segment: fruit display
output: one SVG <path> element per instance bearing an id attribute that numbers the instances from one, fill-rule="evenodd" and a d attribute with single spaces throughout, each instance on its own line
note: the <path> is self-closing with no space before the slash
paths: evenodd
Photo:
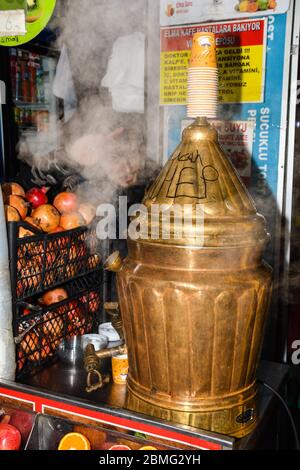
<path id="1" fill-rule="evenodd" d="M 49 188 L 43 187 L 33 187 L 26 192 L 20 184 L 12 182 L 13 183 L 5 183 L 1 186 L 5 208 L 6 221 L 10 222 L 23 220 L 38 229 L 46 233 L 57 233 L 65 230 L 69 230 L 91 224 L 96 215 L 96 210 L 92 204 L 86 201 L 80 200 L 75 193 L 69 192 L 62 192 L 56 195 L 52 204 L 49 203 L 47 193 Z M 28 236 L 33 236 L 35 232 L 20 230 L 20 238 Z"/>
<path id="2" fill-rule="evenodd" d="M 145 451 L 162 450 L 166 450 L 168 447 L 161 444 L 145 443 L 143 440 L 129 434 L 127 435 L 123 433 L 96 427 L 92 427 L 87 425 L 75 424 L 73 427 L 73 431 L 62 436 L 58 444 L 57 450 L 88 450 L 123 451 L 141 450 Z"/>
<path id="3" fill-rule="evenodd" d="M 48 202 L 48 198 L 46 194 L 48 189 L 44 187 L 40 188 L 42 189 L 35 187 L 31 189 L 25 194 L 25 199 L 30 203 L 33 209 L 35 209 L 41 205 L 49 203 Z"/>
<path id="4" fill-rule="evenodd" d="M 137 433 L 128 429 L 118 428 L 110 424 L 98 423 L 75 422 L 65 418 L 43 413 L 37 413 L 25 408 L 17 408 L 13 405 L 4 403 L 0 408 L 0 450 L 66 450 L 127 451 L 160 451 L 184 449 L 190 449 L 190 446 L 180 445 L 162 438 L 149 436 Z"/>
<path id="5" fill-rule="evenodd" d="M 26 192 L 19 183 L 4 183 L 2 187 L 7 222 L 17 222 L 8 224 L 9 250 L 13 300 L 14 305 L 13 326 L 16 340 L 17 377 L 38 372 L 42 367 L 53 362 L 57 358 L 56 351 L 63 338 L 91 333 L 98 325 L 98 317 L 101 308 L 100 295 L 101 276 L 100 272 L 101 260 L 99 255 L 94 253 L 98 250 L 95 225 L 91 225 L 96 215 L 96 209 L 88 202 L 78 198 L 76 194 L 69 192 L 61 192 L 52 200 L 48 194 L 48 188 L 35 187 Z M 94 276 L 90 286 L 90 276 Z"/>
<path id="6" fill-rule="evenodd" d="M 17 222 L 14 229 L 10 223 L 7 231 L 12 239 L 10 243 L 10 257 L 14 260 L 15 268 L 11 262 L 12 289 L 16 299 L 21 300 L 38 293 L 59 285 L 69 279 L 83 275 L 100 267 L 100 256 L 94 253 L 98 251 L 99 243 L 96 236 L 96 228 L 94 222 L 96 211 L 92 204 L 77 197 L 76 193 L 64 192 L 57 194 L 53 200 L 48 195 L 48 188 L 44 187 L 40 188 L 35 187 L 26 192 L 19 183 L 3 183 L 2 190 L 5 207 L 6 222 Z"/>
<path id="7" fill-rule="evenodd" d="M 35 416 L 33 412 L 27 410 L 8 407 L 5 406 L 5 409 L 0 409 L 0 450 L 20 450 L 24 449 L 29 437 L 34 424 Z"/>
<path id="8" fill-rule="evenodd" d="M 238 4 L 237 3 L 235 7 L 236 11 L 254 13 L 252 12 L 262 11 L 270 9 L 275 9 L 278 3 L 274 0 L 240 0 Z"/>
<path id="9" fill-rule="evenodd" d="M 10 424 L 6 424 L 0 423 L 0 450 L 19 450 L 21 446 L 21 435 L 18 429 Z"/>
<path id="10" fill-rule="evenodd" d="M 68 294 L 64 288 L 57 288 L 47 292 L 42 296 L 41 300 L 42 304 L 49 306 L 62 301 L 68 298 Z"/>
<path id="11" fill-rule="evenodd" d="M 80 433 L 73 432 L 65 435 L 61 440 L 58 447 L 58 450 L 91 450 L 91 445 L 89 441 L 84 435 Z"/>
<path id="12" fill-rule="evenodd" d="M 19 339 L 17 343 L 17 372 L 18 376 L 36 373 L 40 367 L 51 363 L 57 359 L 56 351 L 62 339 L 90 333 L 98 327 L 98 318 L 101 308 L 100 285 L 97 273 L 92 273 L 81 280 L 70 282 L 63 287 L 51 289 L 39 296 L 29 299 L 25 307 L 21 304 L 18 308 L 17 317 L 14 328 Z"/>

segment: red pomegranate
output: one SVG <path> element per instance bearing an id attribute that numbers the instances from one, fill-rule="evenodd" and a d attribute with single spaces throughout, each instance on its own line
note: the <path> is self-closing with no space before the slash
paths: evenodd
<path id="1" fill-rule="evenodd" d="M 44 187 L 42 188 L 34 187 L 27 192 L 25 196 L 26 200 L 30 203 L 33 209 L 35 209 L 40 206 L 48 203 L 48 199 L 46 195 L 47 190 L 48 189 Z"/>

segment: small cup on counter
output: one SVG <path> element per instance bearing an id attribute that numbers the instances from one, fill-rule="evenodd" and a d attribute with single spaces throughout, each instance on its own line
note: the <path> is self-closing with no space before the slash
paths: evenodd
<path id="1" fill-rule="evenodd" d="M 123 355 L 112 356 L 112 372 L 113 382 L 116 384 L 126 384 L 126 381 L 128 373 L 128 358 L 127 354 L 123 354 Z"/>

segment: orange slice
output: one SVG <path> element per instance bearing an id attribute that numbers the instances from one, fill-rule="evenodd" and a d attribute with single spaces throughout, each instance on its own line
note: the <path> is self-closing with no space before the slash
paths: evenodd
<path id="1" fill-rule="evenodd" d="M 139 449 L 140 450 L 158 450 L 158 449 L 152 446 L 144 446 Z"/>
<path id="2" fill-rule="evenodd" d="M 130 450 L 131 450 L 131 448 L 125 445 L 117 444 L 119 445 L 114 445 L 108 449 L 111 451 L 113 450 L 115 451 Z"/>
<path id="3" fill-rule="evenodd" d="M 84 435 L 80 433 L 73 432 L 65 435 L 61 440 L 58 447 L 58 450 L 91 450 L 91 445 L 89 441 Z"/>

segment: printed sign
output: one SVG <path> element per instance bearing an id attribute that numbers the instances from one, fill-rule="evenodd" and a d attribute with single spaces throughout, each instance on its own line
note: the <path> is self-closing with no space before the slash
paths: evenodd
<path id="1" fill-rule="evenodd" d="M 56 4 L 56 0 L 27 0 L 26 19 L 26 34 L 22 36 L 23 35 L 8 35 L 0 38 L 0 46 L 17 46 L 28 42 L 37 36 L 46 26 L 50 20 L 53 14 Z M 8 4 L 10 0 L 4 0 Z"/>
<path id="2" fill-rule="evenodd" d="M 250 170 L 247 164 L 243 169 L 237 168 L 256 203 L 258 210 L 267 217 L 268 228 L 272 236 L 273 244 L 268 245 L 270 252 L 267 257 L 270 263 L 274 264 L 274 254 L 279 206 L 281 202 L 277 198 L 281 192 L 282 170 L 280 163 L 282 158 L 281 153 L 284 149 L 281 145 L 282 136 L 285 132 L 285 128 L 282 122 L 282 109 L 284 105 L 283 96 L 285 88 L 288 84 L 288 80 L 284 80 L 285 46 L 287 15 L 277 15 L 268 17 L 266 26 L 267 34 L 265 85 L 264 101 L 260 103 L 252 103 L 232 104 L 222 103 L 218 110 L 218 120 L 233 123 L 231 124 L 248 122 L 246 140 L 250 140 L 252 134 L 252 146 L 247 143 L 247 154 L 252 155 Z M 168 159 L 181 140 L 182 121 L 186 121 L 186 106 L 164 106 L 164 162 Z M 234 140 L 230 141 L 235 132 L 230 132 L 228 139 L 221 136 L 222 144 L 228 153 L 242 161 L 244 157 L 239 153 L 242 146 L 241 141 L 237 147 Z M 240 167 L 240 161 L 236 166 Z"/>
<path id="3" fill-rule="evenodd" d="M 266 17 L 254 20 L 236 21 L 166 28 L 161 28 L 161 78 L 160 101 L 162 105 L 181 104 L 186 104 L 187 94 L 187 72 L 193 35 L 198 32 L 211 31 L 216 34 L 217 62 L 219 73 L 219 101 L 226 103 L 249 103 L 262 102 L 264 98 L 266 44 L 267 28 Z"/>
<path id="4" fill-rule="evenodd" d="M 1 11 L 0 9 L 0 36 L 7 36 L 15 34 L 22 35 L 26 35 L 25 16 L 25 10 L 9 10 Z"/>
<path id="5" fill-rule="evenodd" d="M 165 26 L 180 25 L 192 23 L 197 23 L 211 20 L 216 21 L 235 18 L 239 19 L 259 16 L 264 15 L 270 15 L 286 13 L 289 8 L 290 0 L 185 0 L 181 1 L 169 0 L 160 0 L 160 22 L 161 26 Z"/>

